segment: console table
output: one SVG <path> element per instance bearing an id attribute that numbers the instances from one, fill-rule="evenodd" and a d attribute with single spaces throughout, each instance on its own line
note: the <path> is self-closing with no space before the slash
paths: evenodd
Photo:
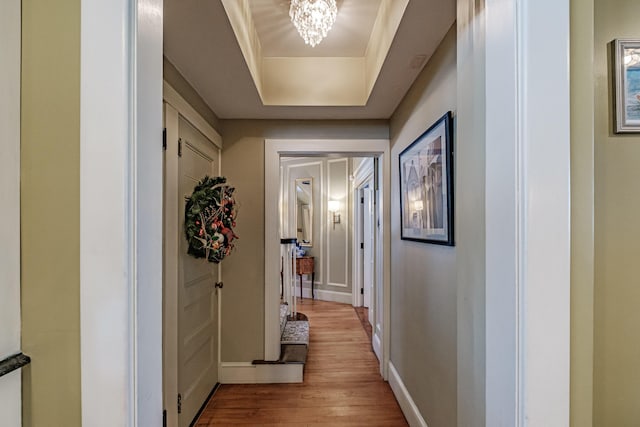
<path id="1" fill-rule="evenodd" d="M 312 299 L 314 299 L 314 284 L 315 278 L 314 261 L 314 257 L 308 256 L 301 257 L 296 257 L 296 272 L 300 278 L 300 298 L 303 299 L 302 276 L 303 274 L 307 275 L 311 274 L 311 291 Z"/>

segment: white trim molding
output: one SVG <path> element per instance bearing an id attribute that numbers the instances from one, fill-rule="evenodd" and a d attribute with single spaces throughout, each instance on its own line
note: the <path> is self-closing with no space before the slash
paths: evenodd
<path id="1" fill-rule="evenodd" d="M 108 2 L 81 0 L 80 125 L 80 315 L 82 424 L 97 427 L 151 425 L 162 425 L 162 234 L 162 166 L 162 151 L 158 148 L 162 135 L 162 0 L 116 0 Z M 100 244 L 96 244 L 95 224 L 100 224 Z"/>
<path id="2" fill-rule="evenodd" d="M 364 306 L 364 298 L 356 287 L 362 285 L 362 272 L 363 254 L 358 241 L 363 231 L 363 224 L 360 215 L 361 204 L 360 201 L 361 196 L 360 192 L 365 184 L 373 180 L 374 166 L 373 158 L 365 158 L 352 173 L 353 180 L 351 187 L 352 202 L 351 206 L 353 222 L 353 226 L 351 230 L 352 248 L 352 306 L 357 307 Z M 372 285 L 372 294 L 374 289 Z"/>
<path id="3" fill-rule="evenodd" d="M 178 393 L 178 293 L 177 284 L 179 280 L 179 268 L 178 264 L 179 250 L 179 243 L 175 231 L 179 223 L 179 213 L 177 208 L 179 201 L 178 181 L 179 177 L 178 155 L 167 155 L 171 153 L 177 153 L 178 149 L 179 129 L 179 112 L 171 105 L 165 102 L 165 123 L 167 148 L 164 152 L 165 159 L 164 168 L 164 207 L 163 211 L 164 229 L 163 280 L 163 298 L 164 304 L 163 327 L 163 393 L 164 407 L 167 411 L 167 426 L 178 426 L 178 417 L 176 405 L 171 404 Z"/>
<path id="4" fill-rule="evenodd" d="M 476 114 L 486 114 L 486 421 L 486 426 L 569 426 L 570 276 L 570 178 L 569 0 L 488 0 L 486 6 L 486 110 Z"/>
<path id="5" fill-rule="evenodd" d="M 408 423 L 412 427 L 428 427 L 426 422 L 422 416 L 419 410 L 405 386 L 399 374 L 390 360 L 389 365 L 389 384 L 393 392 Z"/>
<path id="6" fill-rule="evenodd" d="M 380 334 L 376 333 L 375 332 L 372 336 L 372 348 L 374 352 L 379 361 L 382 361 L 382 343 L 380 338 Z"/>

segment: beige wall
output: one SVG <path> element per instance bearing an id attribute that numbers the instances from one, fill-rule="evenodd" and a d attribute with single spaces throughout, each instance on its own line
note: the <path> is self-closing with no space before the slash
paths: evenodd
<path id="1" fill-rule="evenodd" d="M 472 1 L 460 0 L 457 9 L 457 110 L 454 141 L 456 171 L 455 204 L 457 259 L 457 368 L 457 404 L 458 426 L 480 427 L 485 425 L 486 411 L 486 364 L 485 251 L 486 241 L 485 237 L 486 121 L 484 116 L 486 103 L 485 14 L 485 1 Z"/>
<path id="2" fill-rule="evenodd" d="M 388 127 L 385 121 L 290 121 L 268 120 L 222 120 L 223 149 L 222 160 L 223 173 L 236 188 L 236 198 L 239 209 L 236 232 L 240 236 L 234 254 L 225 260 L 222 266 L 225 284 L 222 307 L 222 362 L 240 362 L 263 358 L 264 350 L 264 157 L 264 140 L 268 138 L 291 139 L 388 139 Z M 268 224 L 270 228 L 279 224 Z"/>
<path id="3" fill-rule="evenodd" d="M 638 336 L 640 321 L 640 221 L 640 199 L 638 189 L 640 185 L 640 135 L 616 135 L 612 133 L 612 109 L 608 45 L 615 38 L 640 38 L 640 3 L 636 0 L 595 0 L 594 64 L 595 86 L 595 297 L 594 356 L 594 425 L 598 427 L 619 426 L 636 426 L 640 417 L 640 372 L 637 365 L 640 360 L 640 343 Z"/>
<path id="4" fill-rule="evenodd" d="M 80 413 L 79 236 L 80 38 L 80 0 L 68 0 L 53 2 L 45 0 L 22 0 L 23 43 L 22 54 L 21 190 L 22 298 L 22 348 L 32 359 L 32 364 L 24 370 L 23 409 L 25 426 L 46 427 L 68 427 L 80 425 Z"/>
<path id="5" fill-rule="evenodd" d="M 570 414 L 572 427 L 584 427 L 592 425 L 593 402 L 593 316 L 594 266 L 593 262 L 594 246 L 594 233 L 593 229 L 594 209 L 594 129 L 592 125 L 594 116 L 594 98 L 593 61 L 594 49 L 593 0 L 571 0 L 571 7 L 571 208 L 571 372 Z"/>
<path id="6" fill-rule="evenodd" d="M 457 314 L 456 247 L 442 246 L 404 240 L 400 240 L 400 204 L 398 191 L 392 191 L 399 187 L 397 158 L 400 152 L 446 112 L 450 110 L 456 115 L 456 29 L 455 24 L 449 32 L 392 117 L 390 127 L 392 168 L 391 173 L 391 224 L 392 228 L 391 291 L 391 360 L 428 425 L 433 426 L 455 426 L 457 422 L 457 374 Z"/>
<path id="7" fill-rule="evenodd" d="M 219 119 L 216 115 L 191 85 L 167 58 L 163 56 L 163 79 L 179 93 L 215 130 L 220 130 L 220 123 Z"/>

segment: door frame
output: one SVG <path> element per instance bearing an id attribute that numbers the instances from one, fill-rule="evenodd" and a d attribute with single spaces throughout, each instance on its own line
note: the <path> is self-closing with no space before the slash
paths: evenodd
<path id="1" fill-rule="evenodd" d="M 0 219 L 0 302 L 0 360 L 19 353 L 21 348 L 20 269 L 21 246 L 20 241 L 20 178 L 21 74 L 21 0 L 8 0 L 0 18 L 0 37 L 3 41 L 0 52 L 0 91 L 3 95 L 0 99 L 0 175 Z M 21 372 L 17 370 L 0 378 L 0 425 L 4 422 L 8 425 L 21 425 Z"/>
<path id="2" fill-rule="evenodd" d="M 377 246 L 376 259 L 382 260 L 377 275 L 382 276 L 382 322 L 380 334 L 380 348 L 382 355 L 380 359 L 380 373 L 387 380 L 390 348 L 389 320 L 390 316 L 390 155 L 389 139 L 320 140 L 289 139 L 265 139 L 265 224 L 280 224 L 279 206 L 280 182 L 280 156 L 306 156 L 335 154 L 357 157 L 373 156 L 379 158 L 380 190 L 378 197 L 381 202 L 376 206 L 378 217 L 382 219 L 378 230 L 379 240 L 383 243 Z M 277 360 L 280 355 L 279 320 L 278 306 L 279 296 L 279 267 L 280 239 L 278 227 L 265 227 L 265 341 L 264 356 L 265 360 Z"/>
<path id="3" fill-rule="evenodd" d="M 163 0 L 80 0 L 80 300 L 81 414 L 82 424 L 96 427 L 162 425 L 162 215 L 162 71 Z M 96 244 L 96 225 L 100 227 L 100 245 Z"/>
<path id="4" fill-rule="evenodd" d="M 182 235 L 178 225 L 180 221 L 179 210 L 181 201 L 178 192 L 179 176 L 178 155 L 170 156 L 166 153 L 178 153 L 179 129 L 179 116 L 184 118 L 214 144 L 218 152 L 218 175 L 221 175 L 222 145 L 222 138 L 218 132 L 169 84 L 163 81 L 164 120 L 166 136 L 164 178 L 165 194 L 163 211 L 164 215 L 163 298 L 163 407 L 166 412 L 167 427 L 174 427 L 178 425 L 177 405 L 175 399 L 179 393 L 178 382 L 178 298 L 179 268 L 178 264 L 179 240 Z M 220 368 L 221 340 L 221 312 L 222 289 L 217 289 L 218 342 L 217 347 L 218 370 Z M 218 264 L 218 283 L 222 277 L 222 264 Z"/>
<path id="5" fill-rule="evenodd" d="M 486 323 L 485 346 L 485 422 L 487 426 L 569 425 L 570 391 L 570 197 L 570 89 L 569 74 L 570 30 L 570 0 L 487 0 L 468 28 L 486 24 L 485 39 L 473 40 L 471 53 L 484 56 L 486 73 L 472 76 L 473 93 L 458 89 L 458 105 L 471 104 L 484 87 L 482 111 L 473 110 L 472 117 L 458 117 L 458 126 L 464 120 L 472 120 L 484 113 L 485 135 L 485 319 Z M 465 0 L 464 11 L 473 10 L 477 2 Z M 465 19 L 458 19 L 459 28 L 465 28 Z M 459 44 L 459 53 L 470 47 Z M 465 66 L 474 66 L 473 61 L 464 61 Z"/>
<path id="6" fill-rule="evenodd" d="M 477 398 L 487 425 L 524 425 L 526 420 L 546 419 L 548 424 L 567 425 L 569 409 L 569 182 L 570 159 L 568 129 L 569 0 L 458 0 L 458 53 L 472 53 L 458 60 L 458 74 L 472 77 L 470 91 L 458 91 L 458 108 L 466 113 L 457 117 L 457 132 L 463 126 L 473 129 L 477 123 L 482 131 L 472 137 L 486 140 L 486 228 L 486 288 L 479 291 L 485 299 L 486 334 L 474 338 L 486 347 L 476 376 L 486 379 L 484 400 Z M 158 145 L 162 129 L 162 0 L 81 0 L 81 198 L 80 296 L 81 314 L 81 391 L 83 424 L 95 426 L 162 425 L 162 287 L 162 224 L 157 212 L 162 212 L 162 155 Z M 383 155 L 385 192 L 383 202 L 385 301 L 389 295 L 389 141 Z M 271 203 L 278 200 L 278 168 L 266 173 L 268 209 L 265 213 L 274 225 L 280 220 Z M 277 313 L 265 311 L 265 358 L 273 357 L 277 330 Z M 557 237 L 558 245 L 535 239 L 530 226 L 549 226 Z M 267 286 L 266 302 L 277 304 L 279 272 L 275 260 L 275 272 L 264 279 L 275 284 L 275 293 Z M 94 225 L 99 222 L 104 239 L 98 251 L 91 239 Z M 514 223 L 507 234 L 493 234 L 502 218 Z M 322 140 L 336 153 L 345 147 Z M 266 150 L 266 166 L 273 163 L 275 157 Z M 506 246 L 511 251 L 506 260 L 499 258 Z M 544 188 L 560 188 L 553 195 L 544 193 Z M 266 243 L 279 237 L 265 232 Z M 492 205 L 504 190 L 507 197 Z M 109 322 L 109 334 L 104 334 L 104 322 Z M 501 189 L 510 182 L 518 185 L 514 188 Z M 541 264 L 553 258 L 552 266 Z M 480 26 L 479 36 L 472 34 Z"/>
<path id="7" fill-rule="evenodd" d="M 361 205 L 360 200 L 360 196 L 361 187 L 368 182 L 373 179 L 374 169 L 373 158 L 368 158 L 363 161 L 353 173 L 353 178 L 352 193 L 354 194 L 352 206 L 353 229 L 352 238 L 352 257 L 354 269 L 352 267 L 352 305 L 355 307 L 362 307 L 364 303 L 364 299 L 360 292 L 355 290 L 355 285 L 362 283 L 362 271 L 360 270 L 363 260 L 363 255 L 358 243 L 358 237 L 362 234 L 363 226 L 360 215 Z"/>

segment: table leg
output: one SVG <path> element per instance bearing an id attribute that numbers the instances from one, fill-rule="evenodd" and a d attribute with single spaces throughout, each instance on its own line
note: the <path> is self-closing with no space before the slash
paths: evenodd
<path id="1" fill-rule="evenodd" d="M 303 299 L 303 295 L 302 274 L 299 274 L 300 282 L 300 296 L 301 300 Z"/>

